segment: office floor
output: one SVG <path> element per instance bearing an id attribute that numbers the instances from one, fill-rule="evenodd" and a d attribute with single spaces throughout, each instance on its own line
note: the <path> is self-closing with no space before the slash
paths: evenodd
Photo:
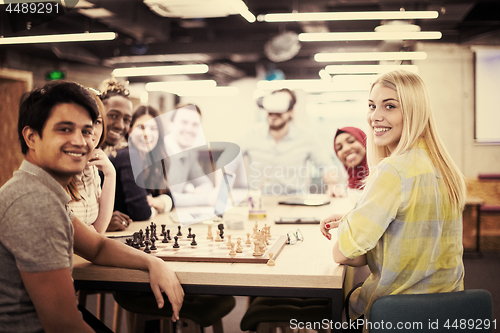
<path id="1" fill-rule="evenodd" d="M 493 319 L 497 319 L 497 328 L 500 323 L 500 253 L 485 253 L 481 256 L 473 254 L 467 254 L 464 256 L 465 274 L 465 289 L 486 289 L 492 294 L 493 300 Z M 247 304 L 247 297 L 236 297 L 236 307 L 223 319 L 224 333 L 241 333 L 239 326 L 240 321 L 245 312 Z M 106 301 L 106 318 L 105 323 L 108 327 L 112 328 L 113 304 L 112 296 L 108 293 Z M 96 306 L 96 300 L 95 295 L 89 295 L 87 302 L 87 307 L 91 312 L 95 314 Z M 122 317 L 122 333 L 127 333 L 125 316 Z M 204 333 L 212 333 L 211 328 L 207 328 Z M 148 333 L 155 333 L 155 329 L 150 329 Z"/>

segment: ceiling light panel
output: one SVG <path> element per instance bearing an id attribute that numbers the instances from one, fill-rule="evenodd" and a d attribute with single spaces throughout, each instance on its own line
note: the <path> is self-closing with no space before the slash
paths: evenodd
<path id="1" fill-rule="evenodd" d="M 121 68 L 115 69 L 112 74 L 116 77 L 129 77 L 144 76 L 167 75 L 190 74 L 202 74 L 207 73 L 209 69 L 208 65 L 204 64 L 196 64 L 192 65 L 183 65 L 161 66 L 143 67 Z"/>
<path id="2" fill-rule="evenodd" d="M 303 33 L 299 34 L 299 40 L 303 42 L 313 42 L 336 41 L 358 41 L 381 40 L 422 40 L 439 39 L 442 37 L 442 33 L 438 31 L 423 31 L 419 32 L 347 32 L 337 33 L 333 32 L 327 33 Z"/>
<path id="3" fill-rule="evenodd" d="M 257 19 L 259 21 L 272 22 L 287 22 L 310 21 L 336 21 L 359 20 L 379 20 L 422 19 L 436 19 L 440 14 L 436 11 L 373 11 L 371 12 L 325 12 L 303 13 L 283 13 L 259 15 Z"/>
<path id="4" fill-rule="evenodd" d="M 386 60 L 390 61 L 397 60 L 422 60 L 426 59 L 427 55 L 425 52 L 347 52 L 341 53 L 318 53 L 314 56 L 314 60 L 318 62 L 340 62 L 363 61 L 382 61 Z"/>

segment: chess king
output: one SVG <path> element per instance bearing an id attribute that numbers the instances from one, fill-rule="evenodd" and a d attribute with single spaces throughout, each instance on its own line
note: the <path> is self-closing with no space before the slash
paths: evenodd
<path id="1" fill-rule="evenodd" d="M 0 286 L 0 330 L 4 332 L 105 332 L 107 328 L 91 326 L 85 322 L 80 311 L 86 311 L 77 307 L 72 277 L 73 251 L 96 264 L 145 270 L 149 272 L 150 283 L 159 307 L 164 307 L 163 291 L 174 308 L 172 320 L 178 319 L 184 296 L 182 288 L 174 272 L 161 260 L 94 232 L 76 218 L 67 205 L 71 199 L 66 190 L 72 176 L 81 172 L 93 154 L 91 143 L 94 123 L 98 114 L 95 100 L 86 88 L 72 82 L 54 81 L 23 96 L 19 109 L 18 134 L 25 159 L 13 176 L 0 190 Z"/>

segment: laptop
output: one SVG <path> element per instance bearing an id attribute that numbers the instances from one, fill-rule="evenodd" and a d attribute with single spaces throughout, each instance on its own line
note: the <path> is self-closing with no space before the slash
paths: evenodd
<path id="1" fill-rule="evenodd" d="M 219 186 L 219 190 L 215 204 L 212 206 L 199 206 L 179 207 L 170 213 L 170 217 L 174 222 L 178 222 L 182 225 L 187 225 L 207 220 L 219 221 L 222 219 L 224 212 L 233 207 L 233 201 L 231 193 L 234 184 L 235 174 L 227 171 L 222 173 L 222 177 Z"/>

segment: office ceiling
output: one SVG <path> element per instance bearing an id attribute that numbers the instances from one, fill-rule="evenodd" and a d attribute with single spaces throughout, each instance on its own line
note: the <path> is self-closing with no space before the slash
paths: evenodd
<path id="1" fill-rule="evenodd" d="M 142 0 L 79 0 L 66 0 L 67 7 L 76 6 L 64 14 L 50 20 L 43 16 L 8 15 L 3 7 L 0 18 L 1 36 L 13 36 L 64 33 L 112 31 L 118 33 L 118 38 L 114 41 L 23 45 L 0 45 L 0 56 L 6 49 L 29 53 L 37 57 L 107 66 L 113 68 L 137 66 L 153 66 L 175 64 L 207 63 L 211 68 L 207 74 L 193 75 L 193 78 L 214 78 L 221 86 L 244 76 L 264 76 L 282 73 L 288 79 L 315 79 L 325 64 L 314 61 L 313 56 L 318 52 L 351 52 L 358 51 L 411 50 L 415 42 L 410 41 L 394 43 L 374 41 L 326 42 L 302 42 L 296 55 L 290 60 L 280 61 L 276 57 L 288 52 L 293 53 L 290 47 L 274 42 L 279 46 L 274 57 L 265 54 L 266 43 L 283 33 L 374 31 L 375 27 L 381 25 L 381 21 L 339 21 L 298 23 L 290 22 L 285 23 L 249 22 L 240 15 L 231 15 L 224 17 L 189 18 L 165 17 L 156 13 Z M 270 13 L 313 12 L 391 11 L 406 10 L 435 10 L 440 13 L 437 19 L 413 21 L 424 31 L 441 31 L 444 37 L 434 43 L 446 43 L 500 45 L 500 0 L 475 1 L 469 0 L 244 0 L 250 12 L 256 16 Z M 212 15 L 213 0 L 205 0 L 206 8 L 199 7 L 199 11 L 207 16 Z M 131 82 L 145 82 L 162 80 L 162 76 L 129 78 Z M 186 5 L 200 0 L 154 0 Z M 163 14 L 171 9 L 171 15 L 176 16 L 178 8 L 164 5 Z M 30 21 L 30 30 L 25 29 Z"/>

